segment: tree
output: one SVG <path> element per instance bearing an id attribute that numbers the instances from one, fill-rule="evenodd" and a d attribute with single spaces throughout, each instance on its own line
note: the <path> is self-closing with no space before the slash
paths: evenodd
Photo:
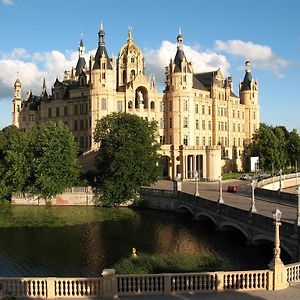
<path id="1" fill-rule="evenodd" d="M 94 141 L 100 143 L 100 147 L 97 158 L 97 163 L 98 173 L 97 184 L 103 192 L 103 204 L 109 206 L 113 206 L 134 198 L 135 195 L 141 186 L 150 184 L 158 180 L 161 174 L 161 170 L 158 166 L 159 158 L 158 150 L 159 146 L 156 139 L 157 131 L 157 125 L 155 121 L 149 122 L 135 115 L 124 113 L 113 113 L 97 121 L 94 136 Z"/>
<path id="2" fill-rule="evenodd" d="M 288 155 L 288 159 L 291 165 L 295 166 L 297 160 L 299 166 L 300 162 L 300 137 L 296 129 L 293 129 L 290 133 L 289 137 L 286 143 L 286 148 Z"/>
<path id="3" fill-rule="evenodd" d="M 77 164 L 77 146 L 71 133 L 67 127 L 61 122 L 57 123 L 49 122 L 38 127 L 34 127 L 30 130 L 18 134 L 11 139 L 5 152 L 5 164 L 7 168 L 5 181 L 10 187 L 13 192 L 27 192 L 45 198 L 50 198 L 55 195 L 62 193 L 65 188 L 72 186 L 77 183 L 79 176 L 79 168 Z"/>

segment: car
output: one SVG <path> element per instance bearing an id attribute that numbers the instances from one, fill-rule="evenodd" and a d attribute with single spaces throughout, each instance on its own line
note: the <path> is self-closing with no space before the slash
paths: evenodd
<path id="1" fill-rule="evenodd" d="M 250 180 L 251 178 L 252 177 L 248 175 L 250 174 L 244 174 L 238 179 L 243 180 Z"/>
<path id="2" fill-rule="evenodd" d="M 227 188 L 227 192 L 236 193 L 238 191 L 238 187 L 235 185 L 229 185 Z"/>

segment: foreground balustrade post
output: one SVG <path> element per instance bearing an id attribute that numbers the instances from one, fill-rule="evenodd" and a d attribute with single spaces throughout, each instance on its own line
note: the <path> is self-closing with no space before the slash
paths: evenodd
<path id="1" fill-rule="evenodd" d="M 224 276 L 225 272 L 217 272 L 217 278 L 216 287 L 215 287 L 217 292 L 220 292 L 224 290 Z"/>
<path id="2" fill-rule="evenodd" d="M 47 298 L 51 299 L 55 299 L 56 297 L 55 290 L 55 286 L 56 278 L 50 277 L 46 279 L 47 285 Z"/>
<path id="3" fill-rule="evenodd" d="M 170 274 L 164 274 L 164 295 L 171 295 L 172 289 L 172 282 L 171 284 L 172 275 Z"/>
<path id="4" fill-rule="evenodd" d="M 279 229 L 281 224 L 280 222 L 281 216 L 281 212 L 277 207 L 273 214 L 274 221 L 275 227 L 275 232 L 274 253 L 274 258 L 269 264 L 270 269 L 273 271 L 273 288 L 274 290 L 278 290 L 287 288 L 288 284 L 287 279 L 287 270 L 280 257 L 280 236 Z"/>
<path id="5" fill-rule="evenodd" d="M 103 292 L 102 297 L 108 299 L 114 299 L 118 298 L 117 278 L 115 274 L 115 269 L 104 269 L 101 275 L 103 279 L 102 294 Z"/>

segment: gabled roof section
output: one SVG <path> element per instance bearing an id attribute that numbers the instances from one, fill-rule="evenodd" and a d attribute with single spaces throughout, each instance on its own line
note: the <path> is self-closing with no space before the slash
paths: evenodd
<path id="1" fill-rule="evenodd" d="M 196 89 L 206 91 L 208 91 L 208 89 L 199 81 L 195 75 L 193 75 L 193 88 Z"/>
<path id="2" fill-rule="evenodd" d="M 242 81 L 241 91 L 251 90 L 251 87 L 252 77 L 251 73 L 246 71 L 243 82 Z"/>
<path id="3" fill-rule="evenodd" d="M 210 89 L 211 86 L 214 82 L 214 80 L 218 72 L 218 70 L 209 72 L 194 74 L 194 76 L 202 85 L 208 89 Z"/>

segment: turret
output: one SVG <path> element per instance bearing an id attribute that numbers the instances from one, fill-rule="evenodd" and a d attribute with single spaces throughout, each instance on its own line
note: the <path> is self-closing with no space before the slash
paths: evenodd
<path id="1" fill-rule="evenodd" d="M 110 59 L 107 53 L 105 42 L 105 33 L 103 28 L 103 24 L 101 23 L 99 32 L 98 33 L 98 47 L 96 52 L 95 57 L 91 57 L 90 61 L 91 73 L 91 82 L 94 88 L 100 87 L 111 88 L 113 89 L 115 80 L 113 65 L 114 65 L 113 59 Z"/>
<path id="2" fill-rule="evenodd" d="M 118 56 L 117 63 L 117 89 L 120 91 L 125 89 L 127 83 L 132 81 L 138 76 L 144 73 L 145 69 L 144 64 L 144 59 L 141 51 L 138 46 L 134 44 L 132 34 L 132 29 L 130 26 L 128 29 L 128 35 L 127 42 L 121 49 Z"/>
<path id="3" fill-rule="evenodd" d="M 82 35 L 81 36 L 81 37 L 78 49 L 79 55 L 77 63 L 76 68 L 75 76 L 78 77 L 82 71 L 86 69 L 86 62 L 84 56 L 85 47 L 84 46 Z"/>
<path id="4" fill-rule="evenodd" d="M 253 80 L 252 78 L 250 61 L 247 60 L 245 63 L 245 73 L 244 80 L 240 84 L 239 88 L 240 88 L 239 92 L 240 96 L 240 102 L 245 105 L 245 120 L 244 118 L 245 124 L 245 144 L 251 143 L 252 137 L 255 132 L 259 127 L 259 117 L 258 94 L 258 82 Z"/>
<path id="5" fill-rule="evenodd" d="M 48 95 L 46 86 L 45 77 L 43 80 L 43 84 L 42 89 L 41 98 L 47 99 L 48 97 Z"/>
<path id="6" fill-rule="evenodd" d="M 22 86 L 21 81 L 17 78 L 14 84 L 14 97 L 12 101 L 12 124 L 18 127 L 19 127 L 19 117 L 21 108 L 22 98 Z"/>

